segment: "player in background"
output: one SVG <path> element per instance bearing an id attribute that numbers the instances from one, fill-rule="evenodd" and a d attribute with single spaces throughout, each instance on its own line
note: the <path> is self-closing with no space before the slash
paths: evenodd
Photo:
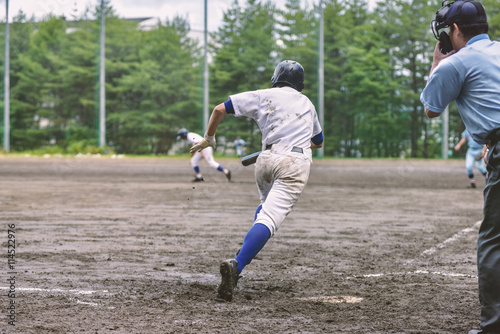
<path id="1" fill-rule="evenodd" d="M 236 149 L 238 157 L 241 158 L 245 155 L 246 147 L 246 142 L 239 136 L 237 136 L 237 137 L 233 144 Z"/>
<path id="2" fill-rule="evenodd" d="M 212 147 L 208 147 L 200 152 L 195 152 L 192 156 L 190 161 L 193 168 L 195 172 L 195 178 L 192 182 L 204 182 L 201 171 L 199 167 L 199 162 L 203 157 L 207 163 L 212 167 L 225 174 L 226 178 L 231 182 L 231 172 L 227 169 L 223 167 L 218 163 L 214 160 Z M 177 136 L 177 140 L 185 140 L 189 141 L 193 146 L 198 143 L 204 138 L 198 134 L 191 132 L 184 128 L 183 128 L 178 131 Z"/>
<path id="3" fill-rule="evenodd" d="M 452 101 L 456 101 L 459 112 L 466 128 L 476 142 L 482 145 L 486 144 L 489 151 L 486 156 L 488 177 L 484 191 L 484 203 L 483 218 L 479 232 L 477 246 L 477 256 L 479 295 L 481 306 L 480 330 L 471 330 L 469 334 L 480 334 L 500 333 L 500 142 L 500 42 L 490 40 L 488 33 L 487 15 L 481 3 L 477 1 L 444 1 L 442 8 L 438 10 L 432 24 L 433 30 L 440 39 L 435 48 L 429 78 L 420 98 L 425 108 L 425 113 L 431 118 L 439 116 Z M 453 51 L 445 54 L 440 50 L 447 41 L 451 42 Z M 449 28 L 449 36 L 445 31 L 439 32 L 439 30 Z"/>
<path id="4" fill-rule="evenodd" d="M 464 144 L 467 143 L 468 147 L 466 154 L 465 167 L 466 165 L 466 171 L 469 178 L 471 188 L 476 188 L 476 183 L 474 177 L 473 170 L 474 162 L 476 162 L 476 167 L 481 174 L 486 178 L 487 172 L 484 164 L 482 151 L 484 146 L 477 143 L 473 140 L 466 128 L 462 133 L 462 137 L 458 144 L 454 147 L 455 151 L 459 151 Z"/>
<path id="5" fill-rule="evenodd" d="M 220 265 L 222 280 L 218 290 L 218 297 L 228 301 L 232 301 L 233 293 L 243 268 L 253 259 L 276 232 L 285 218 L 289 213 L 304 189 L 308 180 L 312 158 L 312 148 L 320 148 L 323 144 L 323 135 L 314 105 L 301 92 L 304 86 L 304 70 L 298 62 L 287 60 L 278 64 L 271 79 L 272 88 L 246 92 L 230 96 L 229 100 L 216 106 L 211 115 L 204 140 L 193 146 L 191 151 L 196 152 L 210 146 L 215 147 L 215 131 L 226 114 L 232 114 L 237 117 L 246 116 L 256 121 L 262 134 L 262 152 L 258 158 L 255 167 L 255 176 L 261 202 L 256 211 L 253 225 L 245 236 L 242 246 L 235 259 L 224 260 Z"/>

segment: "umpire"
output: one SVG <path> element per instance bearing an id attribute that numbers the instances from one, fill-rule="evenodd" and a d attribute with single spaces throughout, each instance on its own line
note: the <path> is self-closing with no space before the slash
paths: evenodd
<path id="1" fill-rule="evenodd" d="M 488 24 L 485 10 L 481 3 L 474 1 L 443 1 L 443 6 L 437 13 L 432 25 L 435 36 L 441 38 L 434 51 L 433 61 L 427 85 L 421 94 L 420 99 L 425 108 L 425 112 L 430 119 L 439 116 L 450 102 L 456 101 L 461 118 L 474 140 L 480 144 L 486 144 L 488 149 L 486 160 L 488 173 L 488 177 L 484 193 L 484 217 L 479 231 L 477 247 L 477 257 L 479 288 L 479 297 L 481 304 L 481 330 L 471 330 L 468 334 L 489 333 L 500 333 L 500 155 L 500 43 L 490 40 L 488 34 Z M 453 50 L 444 55 L 441 50 L 447 39 L 447 33 L 438 31 L 449 27 L 449 37 Z"/>

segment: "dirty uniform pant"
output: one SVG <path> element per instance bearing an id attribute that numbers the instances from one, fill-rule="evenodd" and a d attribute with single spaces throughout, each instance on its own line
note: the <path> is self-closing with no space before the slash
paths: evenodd
<path id="1" fill-rule="evenodd" d="M 258 214 L 254 223 L 259 223 L 268 227 L 272 237 L 279 228 L 281 224 L 299 198 L 306 185 L 309 176 L 311 163 L 304 153 L 292 152 L 275 152 L 274 147 L 270 150 L 266 150 L 261 153 L 257 161 L 255 168 L 255 174 L 257 185 L 259 191 L 262 208 Z"/>
<path id="2" fill-rule="evenodd" d="M 488 178 L 486 186 L 484 190 L 484 217 L 479 232 L 477 247 L 477 257 L 479 288 L 479 296 L 481 304 L 481 328 L 488 333 L 500 333 L 500 143 L 498 143 L 490 149 L 487 162 Z"/>

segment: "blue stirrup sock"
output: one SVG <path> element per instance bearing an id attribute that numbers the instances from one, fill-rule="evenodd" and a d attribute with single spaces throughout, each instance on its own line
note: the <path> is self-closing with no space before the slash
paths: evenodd
<path id="1" fill-rule="evenodd" d="M 255 257 L 264 246 L 270 238 L 271 234 L 268 227 L 262 224 L 258 223 L 253 225 L 251 229 L 247 233 L 244 239 L 243 245 L 241 249 L 236 257 L 238 264 L 237 269 L 239 275 L 245 266 L 250 263 L 253 258 Z"/>

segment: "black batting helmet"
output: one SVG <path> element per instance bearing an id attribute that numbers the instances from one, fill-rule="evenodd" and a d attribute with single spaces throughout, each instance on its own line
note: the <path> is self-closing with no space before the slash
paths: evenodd
<path id="1" fill-rule="evenodd" d="M 271 84 L 273 88 L 278 84 L 285 84 L 290 86 L 301 92 L 304 87 L 304 70 L 301 64 L 295 61 L 289 60 L 285 60 L 278 64 L 275 69 L 274 73 L 271 79 Z"/>
<path id="2" fill-rule="evenodd" d="M 182 139 L 187 139 L 187 136 L 189 131 L 185 128 L 181 128 L 177 133 L 177 140 Z"/>

